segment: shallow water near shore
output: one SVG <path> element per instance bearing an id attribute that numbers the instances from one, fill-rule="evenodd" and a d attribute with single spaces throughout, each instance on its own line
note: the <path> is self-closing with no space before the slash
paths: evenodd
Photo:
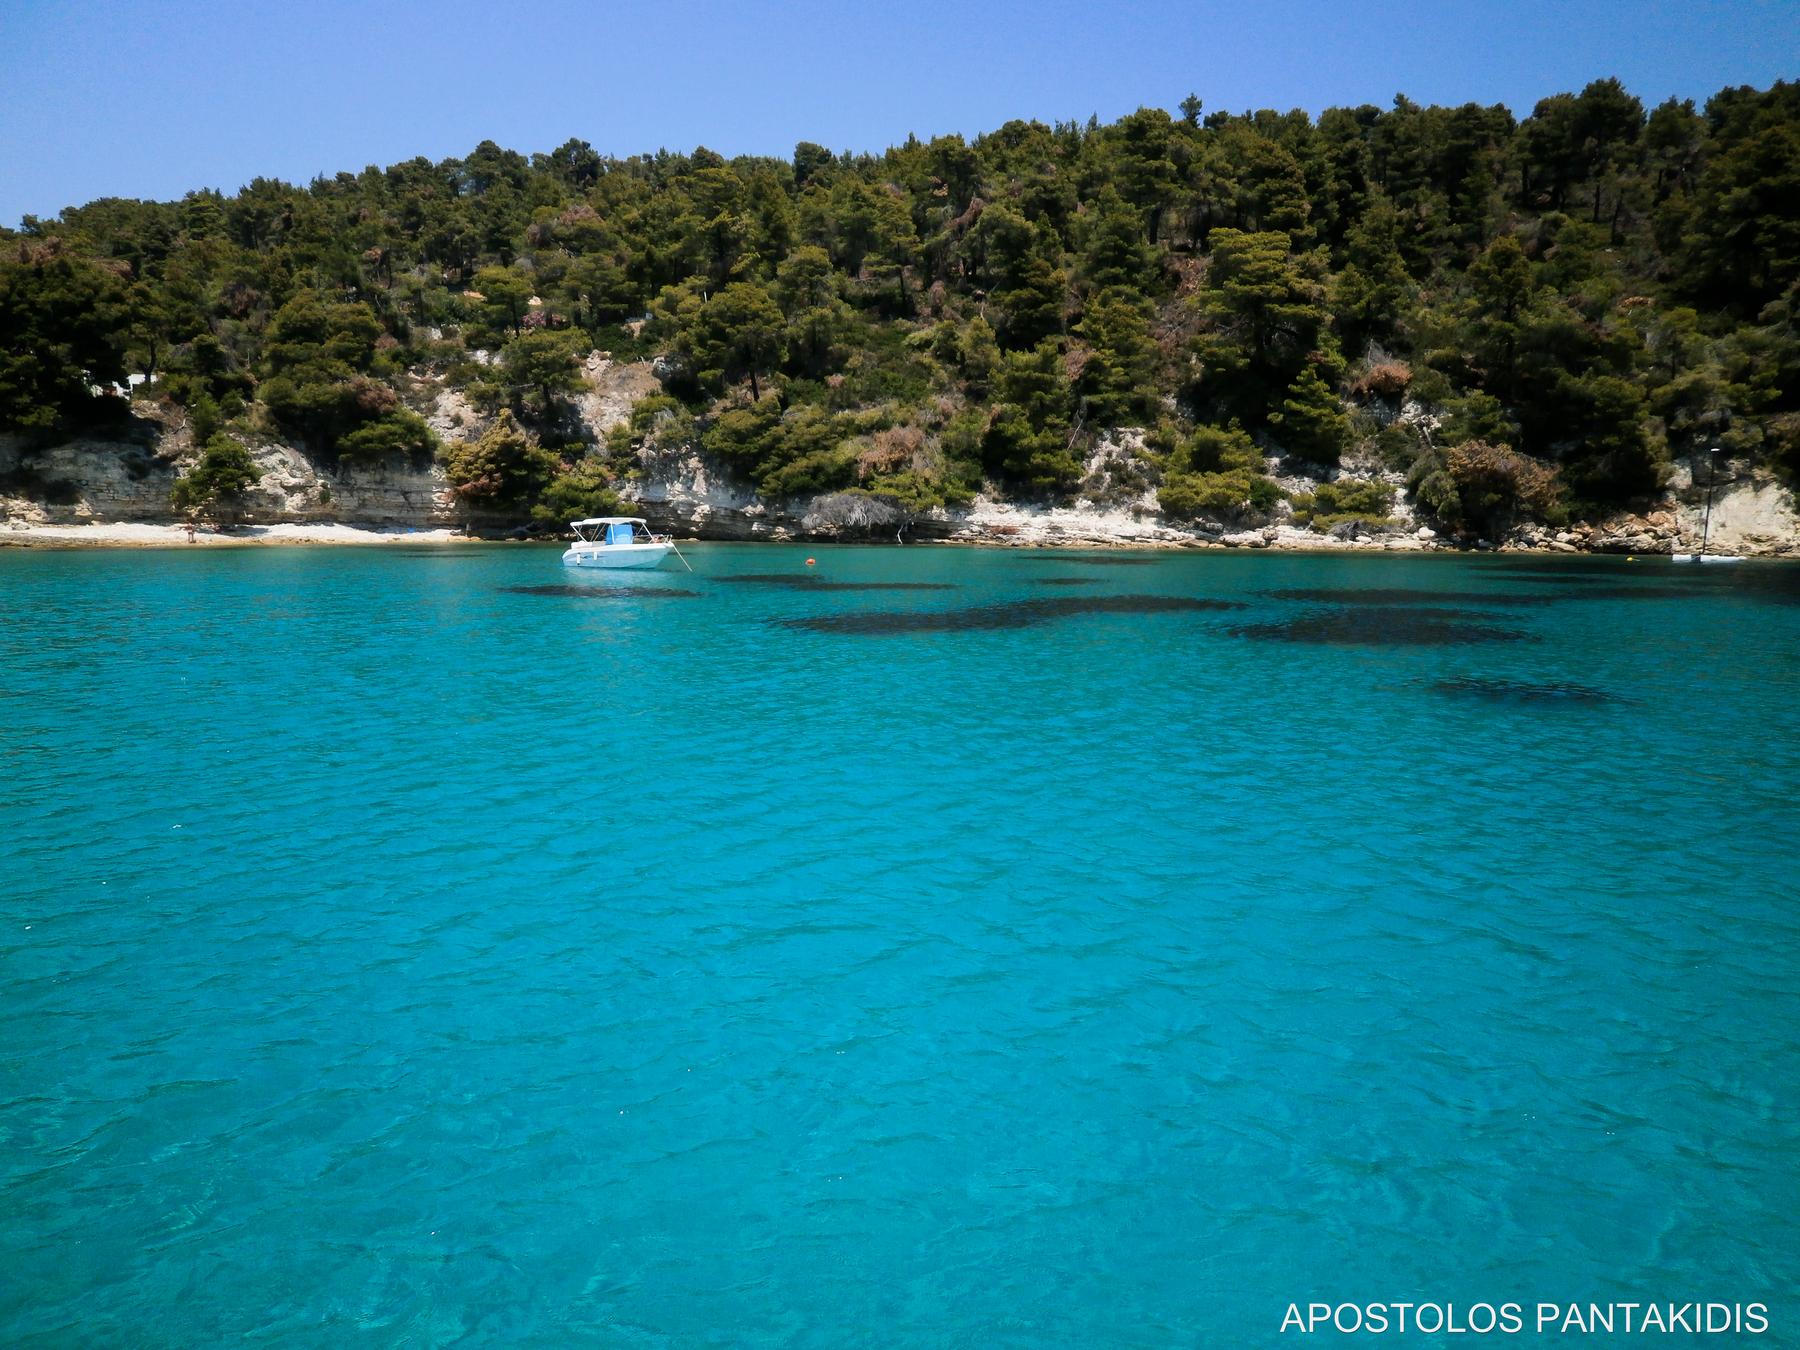
<path id="1" fill-rule="evenodd" d="M 690 573 L 566 574 L 552 548 L 0 553 L 0 1343 L 423 1345 L 1146 1346 L 1273 1343 L 1289 1301 L 1765 1301 L 1779 1341 L 1799 1335 L 1800 987 L 1800 567 L 1682 568 L 1585 562 L 1274 554 L 1060 555 L 950 549 L 692 545 Z M 1258 640 L 1283 624 L 1330 640 Z"/>

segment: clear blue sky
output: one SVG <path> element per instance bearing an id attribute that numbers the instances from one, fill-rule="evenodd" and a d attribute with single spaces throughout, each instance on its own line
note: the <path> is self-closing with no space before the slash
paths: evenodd
<path id="1" fill-rule="evenodd" d="M 1144 104 L 1171 108 L 1192 90 L 1211 111 L 1389 103 L 1398 91 L 1421 102 L 1503 102 L 1523 116 L 1538 98 L 1615 74 L 1650 105 L 1672 94 L 1701 100 L 1722 86 L 1800 77 L 1800 4 L 1792 0 L 1395 0 L 1298 3 L 1293 0 L 1034 0 L 840 0 L 836 3 L 627 3 L 328 0 L 197 2 L 174 0 L 0 0 L 0 222 L 104 196 L 176 197 L 194 187 L 235 188 L 257 175 L 295 180 L 409 158 L 461 155 L 485 138 L 529 153 L 578 136 L 608 154 L 708 146 L 722 153 L 788 154 L 801 138 L 839 149 L 878 150 L 908 135 L 986 131 L 1011 118 L 1108 120 Z"/>

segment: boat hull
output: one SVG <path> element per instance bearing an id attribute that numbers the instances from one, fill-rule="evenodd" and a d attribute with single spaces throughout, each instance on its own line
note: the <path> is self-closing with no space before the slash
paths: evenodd
<path id="1" fill-rule="evenodd" d="M 566 550 L 562 558 L 564 566 L 601 569 L 644 569 L 659 566 L 672 550 L 672 545 L 665 543 L 635 544 L 603 545 L 587 547 L 577 545 Z"/>

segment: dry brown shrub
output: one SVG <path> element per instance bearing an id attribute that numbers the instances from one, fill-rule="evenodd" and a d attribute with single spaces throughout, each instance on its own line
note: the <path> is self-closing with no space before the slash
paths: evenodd
<path id="1" fill-rule="evenodd" d="M 1556 468 L 1507 447 L 1472 440 L 1445 450 L 1446 465 L 1467 506 L 1474 506 L 1484 515 L 1514 503 L 1539 516 L 1553 508 L 1561 493 Z"/>
<path id="2" fill-rule="evenodd" d="M 882 473 L 894 472 L 907 467 L 924 446 L 926 434 L 919 428 L 910 424 L 877 431 L 871 436 L 869 446 L 859 455 L 857 464 L 859 477 L 867 478 Z"/>
<path id="3" fill-rule="evenodd" d="M 971 199 L 969 206 L 960 215 L 948 222 L 945 228 L 946 233 L 954 237 L 958 237 L 972 227 L 986 208 L 986 202 L 978 195 Z"/>
<path id="4" fill-rule="evenodd" d="M 55 258 L 62 252 L 62 242 L 59 236 L 51 236 L 42 240 L 35 241 L 21 238 L 17 243 L 16 259 L 19 264 L 25 266 L 39 265 Z"/>
<path id="5" fill-rule="evenodd" d="M 1176 296 L 1185 298 L 1196 294 L 1202 289 L 1206 268 L 1204 259 L 1192 256 L 1172 255 L 1166 260 L 1166 265 L 1176 278 Z"/>
<path id="6" fill-rule="evenodd" d="M 1079 340 L 1072 340 L 1064 352 L 1063 360 L 1066 378 L 1072 384 L 1080 380 L 1094 354 L 1092 348 Z"/>
<path id="7" fill-rule="evenodd" d="M 399 398 L 393 389 L 385 384 L 363 376 L 356 376 L 352 382 L 353 398 L 358 409 L 370 416 L 379 416 L 391 411 L 399 405 Z"/>
<path id="8" fill-rule="evenodd" d="M 246 283 L 234 281 L 228 283 L 221 289 L 219 301 L 222 308 L 232 317 L 241 319 L 246 317 L 261 304 L 264 298 L 262 292 Z"/>
<path id="9" fill-rule="evenodd" d="M 1374 363 L 1352 381 L 1349 392 L 1356 398 L 1378 397 L 1392 399 L 1403 395 L 1412 378 L 1412 371 L 1406 362 L 1395 360 Z"/>

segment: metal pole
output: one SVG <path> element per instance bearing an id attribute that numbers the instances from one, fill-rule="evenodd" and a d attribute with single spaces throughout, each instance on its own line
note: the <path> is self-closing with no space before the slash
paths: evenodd
<path id="1" fill-rule="evenodd" d="M 1708 489 L 1703 526 L 1703 537 L 1701 555 L 1704 556 L 1707 550 L 1710 527 L 1710 515 L 1716 471 L 1716 457 L 1719 452 L 1719 447 L 1713 447 L 1709 453 L 1709 470 Z"/>

